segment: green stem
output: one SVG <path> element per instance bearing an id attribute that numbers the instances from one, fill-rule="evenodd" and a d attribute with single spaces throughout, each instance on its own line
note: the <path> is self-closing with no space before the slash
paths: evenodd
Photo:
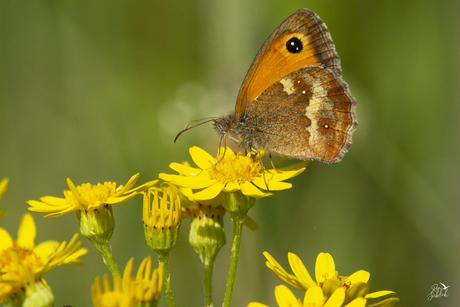
<path id="1" fill-rule="evenodd" d="M 174 300 L 171 286 L 171 282 L 169 270 L 169 252 L 164 252 L 166 253 L 159 253 L 159 258 L 160 262 L 164 263 L 163 279 L 165 288 L 165 292 L 167 301 L 169 307 L 175 307 L 175 304 Z"/>
<path id="2" fill-rule="evenodd" d="M 95 243 L 95 245 L 100 251 L 102 255 L 104 262 L 108 267 L 112 274 L 114 276 L 116 272 L 121 279 L 121 276 L 118 267 L 115 261 L 108 241 L 105 241 L 104 243 L 98 244 Z"/>
<path id="3" fill-rule="evenodd" d="M 229 307 L 231 303 L 232 296 L 235 280 L 239 254 L 243 224 L 247 211 L 243 212 L 236 212 L 230 213 L 233 220 L 233 234 L 231 256 L 230 265 L 228 278 L 227 283 L 225 296 L 223 304 L 224 307 Z"/>
<path id="4" fill-rule="evenodd" d="M 213 267 L 214 259 L 212 259 L 211 263 L 204 263 L 204 283 L 205 287 L 206 305 L 208 307 L 213 307 L 212 294 L 212 283 Z"/>

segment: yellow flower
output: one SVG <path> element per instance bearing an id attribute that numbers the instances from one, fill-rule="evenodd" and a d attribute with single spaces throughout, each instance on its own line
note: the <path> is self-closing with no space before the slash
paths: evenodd
<path id="1" fill-rule="evenodd" d="M 144 194 L 143 203 L 143 214 L 144 232 L 147 244 L 154 250 L 161 253 L 165 252 L 168 253 L 177 241 L 181 217 L 182 212 L 181 207 L 181 200 L 179 194 L 179 190 L 171 184 L 167 183 L 162 183 L 160 188 L 154 187 L 143 193 Z"/>
<path id="2" fill-rule="evenodd" d="M 49 196 L 40 197 L 40 201 L 31 200 L 27 202 L 31 207 L 27 208 L 32 212 L 49 213 L 44 217 L 55 217 L 60 216 L 72 211 L 83 212 L 103 209 L 104 206 L 123 202 L 133 197 L 140 192 L 143 191 L 156 184 L 158 180 L 151 181 L 134 189 L 129 190 L 136 182 L 139 177 L 139 173 L 130 178 L 125 186 L 121 185 L 117 188 L 116 182 L 106 182 L 103 184 L 92 185 L 89 183 L 82 184 L 81 186 L 75 186 L 72 181 L 68 178 L 67 183 L 70 189 L 64 191 L 65 198 L 61 198 Z"/>
<path id="3" fill-rule="evenodd" d="M 36 234 L 36 229 L 34 221 L 31 215 L 27 213 L 23 217 L 20 224 L 17 241 L 13 241 L 9 233 L 4 229 L 0 227 L 0 303 L 6 298 L 11 296 L 24 294 L 24 290 L 29 291 L 28 287 L 32 287 L 43 278 L 43 275 L 58 266 L 63 265 L 70 265 L 81 264 L 79 257 L 87 253 L 87 249 L 83 248 L 79 249 L 81 242 L 77 240 L 78 234 L 75 234 L 69 243 L 64 242 L 60 243 L 56 241 L 45 241 L 36 246 L 34 242 Z"/>
<path id="4" fill-rule="evenodd" d="M 123 278 L 121 284 L 117 273 L 113 277 L 114 286 L 112 291 L 110 288 L 110 282 L 107 274 L 104 275 L 102 281 L 104 292 L 102 289 L 99 277 L 96 277 L 95 282 L 91 288 L 92 301 L 95 307 L 111 307 L 115 306 L 120 307 L 149 306 L 153 307 L 157 305 L 162 290 L 163 278 L 163 264 L 161 263 L 158 268 L 153 270 L 151 275 L 151 268 L 152 262 L 149 256 L 142 261 L 135 278 L 132 277 L 133 257 L 129 260 L 123 274 Z"/>
<path id="5" fill-rule="evenodd" d="M 224 150 L 225 155 L 221 158 L 215 158 L 201 148 L 195 146 L 190 148 L 190 153 L 193 160 L 198 167 L 197 169 L 183 164 L 175 163 L 170 164 L 170 168 L 178 172 L 180 175 L 170 175 L 162 173 L 158 176 L 163 180 L 168 181 L 178 186 L 192 189 L 201 190 L 189 196 L 189 200 L 203 202 L 221 197 L 221 192 L 235 192 L 240 191 L 244 195 L 257 198 L 272 195 L 272 194 L 261 190 L 266 190 L 268 185 L 270 191 L 277 190 L 282 190 L 290 188 L 293 184 L 282 182 L 282 181 L 293 177 L 303 172 L 306 166 L 311 161 L 305 161 L 283 168 L 274 169 L 267 167 L 263 168 L 259 157 L 252 153 L 244 155 L 240 152 L 235 154 L 229 147 Z M 221 203 L 219 198 L 215 203 Z"/>
<path id="6" fill-rule="evenodd" d="M 181 215 L 181 201 L 178 189 L 172 185 L 164 182 L 159 189 L 155 187 L 150 189 L 144 193 L 143 206 L 143 222 L 149 227 L 158 231 L 168 229 L 173 229 L 180 223 Z"/>
<path id="7" fill-rule="evenodd" d="M 316 283 L 311 277 L 306 268 L 298 256 L 292 253 L 288 253 L 288 260 L 294 275 L 290 274 L 285 270 L 281 266 L 268 252 L 264 252 L 264 255 L 267 259 L 266 265 L 283 281 L 292 286 L 303 291 L 308 291 L 309 287 L 320 286 L 326 295 L 334 292 L 337 287 L 341 287 L 345 289 L 348 301 L 357 297 L 363 297 L 367 299 L 376 298 L 390 294 L 395 294 L 395 292 L 386 290 L 371 293 L 367 293 L 369 288 L 368 283 L 370 276 L 369 272 L 362 270 L 356 272 L 349 276 L 338 276 L 332 256 L 328 253 L 320 253 L 317 258 L 315 268 L 315 273 Z M 389 300 L 396 302 L 397 298 L 390 298 Z"/>
<path id="8" fill-rule="evenodd" d="M 345 292 L 344 288 L 337 288 L 330 297 L 326 297 L 323 292 L 323 289 L 319 286 L 311 286 L 306 292 L 303 303 L 300 299 L 297 299 L 291 291 L 285 285 L 280 285 L 275 288 L 275 295 L 277 303 L 279 307 L 322 307 L 320 306 L 329 307 L 339 307 L 343 306 L 348 307 L 364 307 L 366 304 L 366 299 L 362 298 L 357 298 L 348 304 L 347 305 L 343 305 L 345 298 Z M 269 306 L 256 302 L 252 302 L 246 307 L 267 307 Z"/>

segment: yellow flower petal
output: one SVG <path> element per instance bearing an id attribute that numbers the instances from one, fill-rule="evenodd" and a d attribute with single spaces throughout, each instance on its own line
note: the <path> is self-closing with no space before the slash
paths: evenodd
<path id="1" fill-rule="evenodd" d="M 264 252 L 263 254 L 266 258 L 267 259 L 266 266 L 272 270 L 278 277 L 279 278 L 286 283 L 294 287 L 305 291 L 304 285 L 299 281 L 297 277 L 293 275 L 288 273 L 268 252 Z"/>
<path id="2" fill-rule="evenodd" d="M 360 270 L 350 275 L 347 279 L 353 284 L 355 284 L 361 282 L 367 283 L 368 282 L 370 277 L 370 273 L 364 270 Z"/>
<path id="3" fill-rule="evenodd" d="M 123 202 L 132 198 L 139 193 L 137 192 L 132 192 L 131 194 L 127 194 L 120 197 L 110 197 L 104 202 L 107 204 L 114 204 Z M 91 210 L 93 207 L 95 208 L 99 207 L 99 204 L 94 203 L 87 207 Z"/>
<path id="4" fill-rule="evenodd" d="M 48 205 L 60 207 L 58 206 L 68 206 L 68 204 L 65 198 L 61 198 L 50 196 L 45 196 L 40 198 L 40 201 L 47 204 Z M 40 202 L 32 200 L 32 201 L 29 202 L 35 202 L 40 203 Z"/>
<path id="5" fill-rule="evenodd" d="M 302 169 L 290 170 L 285 170 L 283 171 L 282 169 L 278 170 L 267 170 L 265 173 L 267 180 L 282 181 L 296 176 L 301 173 L 306 169 L 304 168 L 300 168 Z"/>
<path id="6" fill-rule="evenodd" d="M 255 302 L 251 302 L 251 303 L 246 306 L 249 307 L 268 307 L 270 306 L 261 303 Z"/>
<path id="7" fill-rule="evenodd" d="M 158 183 L 160 181 L 158 180 L 153 180 L 148 182 L 128 191 L 129 192 L 138 193 L 146 190 L 152 187 Z"/>
<path id="8" fill-rule="evenodd" d="M 283 173 L 290 171 L 298 171 L 302 168 L 305 169 L 307 165 L 308 165 L 313 161 L 311 160 L 306 160 L 298 163 L 287 166 L 281 168 L 277 168 L 277 170 L 281 171 Z M 281 161 L 282 162 L 285 160 Z M 276 164 L 275 165 L 276 167 Z"/>
<path id="9" fill-rule="evenodd" d="M 267 189 L 267 182 L 270 190 L 282 190 L 291 188 L 293 184 L 281 182 L 282 181 L 294 177 L 303 172 L 305 168 L 289 170 L 293 168 L 290 166 L 288 167 L 275 170 L 271 169 L 265 170 L 265 179 L 262 177 L 254 178 L 253 183 L 257 185 L 258 187 L 263 189 Z M 303 165 L 303 163 L 299 163 L 295 165 Z"/>
<path id="10" fill-rule="evenodd" d="M 363 298 L 357 298 L 355 299 L 351 302 L 344 307 L 364 307 L 366 304 L 367 300 Z"/>
<path id="11" fill-rule="evenodd" d="M 280 182 L 273 180 L 271 182 L 270 180 L 268 184 L 269 186 L 269 190 L 274 191 L 278 191 L 288 189 L 292 187 L 292 183 Z M 252 181 L 260 188 L 263 189 L 267 189 L 267 187 L 265 183 L 265 181 L 256 179 Z"/>
<path id="12" fill-rule="evenodd" d="M 70 178 L 66 178 L 68 179 L 66 180 L 69 188 L 73 195 L 81 205 L 88 206 L 87 202 L 84 200 L 78 191 L 76 187 L 72 181 L 71 182 Z"/>
<path id="13" fill-rule="evenodd" d="M 20 225 L 18 233 L 18 237 L 17 241 L 18 245 L 24 248 L 31 249 L 33 249 L 35 245 L 34 241 L 36 236 L 36 230 L 35 223 L 31 214 L 27 213 L 23 215 Z"/>
<path id="14" fill-rule="evenodd" d="M 314 307 L 319 306 L 317 307 L 323 306 L 324 298 L 324 296 L 321 287 L 316 285 L 308 288 L 305 295 L 304 302 L 304 306 L 310 306 Z"/>
<path id="15" fill-rule="evenodd" d="M 340 307 L 344 301 L 345 297 L 345 289 L 346 288 L 340 287 L 330 296 L 324 307 Z"/>
<path id="16" fill-rule="evenodd" d="M 0 251 L 4 250 L 12 246 L 13 244 L 13 240 L 10 235 L 5 229 L 1 228 L 0 229 Z"/>
<path id="17" fill-rule="evenodd" d="M 202 169 L 205 170 L 211 167 L 217 162 L 215 158 L 213 157 L 208 153 L 199 147 L 195 146 L 194 146 L 189 149 L 189 151 L 192 158 L 192 159 L 197 166 Z"/>
<path id="18" fill-rule="evenodd" d="M 226 192 L 234 192 L 240 190 L 241 190 L 241 186 L 239 182 L 230 182 L 226 184 L 224 190 Z"/>
<path id="19" fill-rule="evenodd" d="M 190 196 L 189 199 L 198 201 L 203 200 L 209 200 L 213 198 L 217 197 L 224 187 L 224 184 L 221 182 L 217 182 L 213 185 L 212 185 L 205 189 Z"/>
<path id="20" fill-rule="evenodd" d="M 292 253 L 288 253 L 288 257 L 289 263 L 293 272 L 299 279 L 299 280 L 304 287 L 305 291 L 308 287 L 316 285 L 303 263 L 298 256 Z"/>
<path id="21" fill-rule="evenodd" d="M 49 206 L 48 204 L 37 201 L 31 200 L 26 202 L 32 207 L 29 207 L 28 210 L 34 212 L 39 212 L 44 213 L 60 211 L 69 208 L 69 205 L 59 206 Z M 74 209 L 72 206 L 72 210 Z"/>
<path id="22" fill-rule="evenodd" d="M 111 196 L 113 197 L 118 197 L 118 196 L 123 194 L 129 190 L 137 181 L 139 177 L 139 173 L 133 175 L 128 181 L 121 189 L 117 189 L 117 191 L 116 193 Z"/>
<path id="23" fill-rule="evenodd" d="M 7 189 L 7 187 L 9 180 L 8 178 L 5 178 L 0 181 L 0 200 Z"/>
<path id="24" fill-rule="evenodd" d="M 202 178 L 199 176 L 190 177 L 175 175 L 169 175 L 164 173 L 160 173 L 159 178 L 170 182 L 175 185 L 183 187 L 185 187 L 193 189 L 202 189 L 207 187 L 217 182 L 216 180 L 208 178 Z"/>
<path id="25" fill-rule="evenodd" d="M 287 287 L 283 285 L 280 285 L 275 287 L 275 294 L 276 300 L 279 306 L 280 307 L 290 307 L 301 306 L 299 302 L 295 296 Z"/>
<path id="26" fill-rule="evenodd" d="M 39 244 L 33 249 L 34 253 L 40 257 L 40 258 L 44 258 L 50 256 L 56 249 L 59 245 L 59 242 L 50 240 L 51 241 L 46 241 Z"/>
<path id="27" fill-rule="evenodd" d="M 265 193 L 255 187 L 252 183 L 248 182 L 244 182 L 241 186 L 241 192 L 245 195 L 255 197 L 260 197 L 264 196 Z"/>
<path id="28" fill-rule="evenodd" d="M 47 271 L 51 270 L 57 266 L 65 264 L 66 265 L 80 264 L 80 262 L 77 258 L 87 253 L 87 248 L 78 249 L 81 245 L 81 241 L 77 241 L 78 237 L 78 232 L 72 238 L 68 244 L 64 241 L 58 246 L 53 254 L 46 258 Z"/>
<path id="29" fill-rule="evenodd" d="M 50 214 L 43 216 L 46 218 L 50 218 L 54 217 L 61 216 L 70 212 L 75 211 L 75 209 L 71 207 L 68 207 L 64 209 Z M 33 208 L 29 208 L 28 207 L 29 211 L 40 212 L 45 212 L 43 211 L 36 210 Z"/>
<path id="30" fill-rule="evenodd" d="M 367 299 L 377 298 L 383 296 L 391 294 L 396 294 L 396 292 L 387 290 L 382 290 L 380 291 L 379 291 L 367 294 L 365 297 Z"/>
<path id="31" fill-rule="evenodd" d="M 178 163 L 171 163 L 169 166 L 169 167 L 177 172 L 182 175 L 190 176 L 194 176 L 198 175 L 203 172 L 203 170 L 199 168 L 194 168 L 189 165 L 186 165 Z"/>
<path id="32" fill-rule="evenodd" d="M 123 275 L 123 284 L 124 288 L 125 286 L 130 279 L 132 275 L 132 271 L 134 258 L 132 257 L 131 257 L 128 262 L 124 270 Z"/>
<path id="33" fill-rule="evenodd" d="M 336 275 L 335 266 L 334 261 L 332 257 L 329 253 L 320 253 L 317 258 L 315 268 L 315 273 L 316 281 L 319 283 L 323 283 L 325 279 L 330 278 L 334 278 Z"/>

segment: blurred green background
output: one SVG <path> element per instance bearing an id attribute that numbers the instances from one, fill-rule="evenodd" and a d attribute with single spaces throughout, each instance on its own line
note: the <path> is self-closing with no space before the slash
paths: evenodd
<path id="1" fill-rule="evenodd" d="M 277 198 L 260 200 L 249 213 L 261 227 L 256 233 L 245 229 L 233 300 L 234 306 L 245 306 L 252 300 L 275 306 L 274 287 L 281 283 L 265 265 L 262 251 L 268 251 L 287 268 L 287 252 L 295 252 L 313 275 L 316 256 L 320 252 L 330 252 L 334 258 L 339 275 L 348 275 L 360 269 L 369 270 L 371 290 L 394 289 L 400 299 L 399 306 L 457 306 L 460 299 L 459 162 L 460 2 L 428 0 L 410 1 L 239 1 L 81 1 L 0 1 L 0 178 L 10 177 L 9 189 L 0 202 L 7 215 L 0 219 L 0 225 L 15 237 L 21 217 L 28 210 L 25 201 L 47 195 L 62 197 L 69 176 L 75 184 L 114 181 L 122 185 L 135 173 L 140 172 L 139 184 L 156 179 L 159 172 L 172 173 L 167 164 L 190 159 L 188 148 L 197 144 L 214 155 L 220 142 L 209 124 L 186 133 L 174 145 L 173 138 L 189 120 L 225 114 L 233 109 L 238 90 L 255 54 L 266 38 L 287 16 L 304 7 L 314 10 L 327 24 L 342 60 L 344 77 L 356 99 L 359 126 L 353 137 L 354 143 L 342 162 L 336 166 L 313 162 L 302 175 L 292 180 L 293 188 L 279 193 Z M 90 287 L 96 277 L 108 272 L 97 250 L 85 238 L 81 237 L 89 252 L 82 267 L 60 267 L 44 276 L 55 293 L 56 305 L 91 306 Z M 184 220 L 179 244 L 171 253 L 172 284 L 177 306 L 204 306 L 201 261 L 186 241 L 190 221 Z M 141 220 L 141 196 L 114 206 L 116 227 L 111 243 L 120 269 L 134 256 L 135 269 L 146 255 L 154 256 L 145 243 Z M 77 230 L 76 215 L 72 213 L 58 218 L 44 219 L 41 214 L 34 214 L 38 232 L 36 243 L 51 239 L 68 241 Z M 214 296 L 215 306 L 221 305 L 229 262 L 229 242 L 216 259 Z M 441 282 L 449 287 L 448 296 L 427 301 L 432 285 Z M 228 243 L 231 238 L 231 220 L 226 216 Z M 159 306 L 167 306 L 163 295 Z"/>

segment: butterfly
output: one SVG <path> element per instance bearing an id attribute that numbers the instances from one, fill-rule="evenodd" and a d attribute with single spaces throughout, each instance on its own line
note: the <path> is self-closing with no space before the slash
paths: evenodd
<path id="1" fill-rule="evenodd" d="M 224 117 L 210 118 L 189 128 L 190 123 L 176 137 L 189 129 L 210 121 L 214 122 L 214 128 L 223 139 L 228 138 L 247 151 L 259 152 L 263 150 L 272 154 L 305 160 L 310 159 L 330 163 L 340 162 L 351 143 L 352 135 L 357 126 L 355 107 L 356 101 L 350 93 L 347 83 L 343 81 L 339 58 L 327 27 L 317 14 L 307 9 L 301 9 L 282 22 L 268 38 L 258 52 L 241 86 L 234 111 Z"/>

